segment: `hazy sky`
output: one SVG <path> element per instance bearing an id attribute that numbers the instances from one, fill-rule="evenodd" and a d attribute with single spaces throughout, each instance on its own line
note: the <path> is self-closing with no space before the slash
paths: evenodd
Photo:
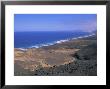
<path id="1" fill-rule="evenodd" d="M 15 14 L 14 17 L 14 26 L 15 32 L 22 31 L 74 31 L 78 30 L 82 31 L 89 32 L 93 31 L 97 29 L 97 15 L 95 14 Z"/>

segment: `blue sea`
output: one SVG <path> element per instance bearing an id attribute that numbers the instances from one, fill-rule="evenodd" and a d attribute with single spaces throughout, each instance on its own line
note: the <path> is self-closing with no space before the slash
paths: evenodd
<path id="1" fill-rule="evenodd" d="M 66 41 L 73 38 L 81 37 L 86 36 L 91 34 L 92 33 L 84 32 L 76 32 L 62 31 L 64 32 L 56 31 L 43 31 L 39 32 L 41 31 L 38 31 L 34 32 L 14 32 L 14 47 L 17 48 L 38 48 L 44 46 L 52 45 L 58 43 Z"/>

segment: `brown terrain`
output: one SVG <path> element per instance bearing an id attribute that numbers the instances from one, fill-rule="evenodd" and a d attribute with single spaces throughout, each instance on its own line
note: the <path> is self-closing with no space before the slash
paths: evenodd
<path id="1" fill-rule="evenodd" d="M 96 45 L 97 47 L 96 37 L 90 37 L 86 38 L 83 38 L 60 43 L 49 46 L 47 46 L 39 48 L 30 48 L 26 50 L 22 50 L 15 48 L 14 51 L 14 70 L 15 76 L 19 76 L 28 75 L 30 76 L 39 75 L 96 75 L 96 56 Z M 90 63 L 94 66 L 95 64 L 95 67 L 92 73 L 86 71 L 86 73 L 84 72 L 81 74 L 79 72 L 79 70 L 77 73 L 75 72 L 68 73 L 68 71 L 63 71 L 63 73 L 61 74 L 61 70 L 65 69 L 69 64 L 70 68 L 72 65 L 75 69 L 76 65 L 78 69 L 79 68 L 78 63 L 79 63 L 83 66 L 89 65 Z M 43 68 L 43 71 L 40 70 Z M 63 69 L 59 69 L 62 67 Z M 81 71 L 83 70 L 81 69 L 80 69 Z M 91 60 L 92 57 L 92 62 Z M 95 62 L 94 60 L 95 58 Z M 83 68 L 82 66 L 81 68 Z M 54 69 L 54 73 L 53 71 Z"/>

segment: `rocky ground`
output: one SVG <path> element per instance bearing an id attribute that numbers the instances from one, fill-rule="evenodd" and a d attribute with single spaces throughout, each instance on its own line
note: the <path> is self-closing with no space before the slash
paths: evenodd
<path id="1" fill-rule="evenodd" d="M 16 76 L 24 75 L 33 76 L 53 76 L 88 76 L 96 76 L 97 74 L 97 43 L 96 36 L 92 36 L 92 37 L 83 38 L 74 40 L 70 40 L 70 41 L 57 44 L 40 48 L 36 48 L 28 49 L 25 51 L 18 49 L 15 48 L 15 58 L 14 63 L 15 61 L 14 68 L 14 72 Z"/>

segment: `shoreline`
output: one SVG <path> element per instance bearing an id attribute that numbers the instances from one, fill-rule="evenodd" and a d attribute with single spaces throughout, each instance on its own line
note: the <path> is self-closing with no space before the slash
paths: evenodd
<path id="1" fill-rule="evenodd" d="M 81 36 L 74 38 L 67 39 L 55 41 L 51 43 L 42 44 L 39 46 L 37 45 L 25 48 L 21 47 L 22 48 L 15 48 L 13 49 L 18 49 L 22 51 L 28 51 L 26 50 L 31 49 L 35 48 L 36 49 L 44 47 L 48 47 L 53 45 L 60 44 L 66 42 L 68 42 L 72 40 L 72 41 L 75 40 L 86 38 L 97 35 L 94 33 L 93 33 L 89 35 Z"/>
<path id="2" fill-rule="evenodd" d="M 38 48 L 31 48 L 24 50 L 15 48 L 14 51 L 14 58 L 15 66 L 14 68 L 15 72 L 15 76 L 17 76 L 24 75 L 22 76 L 29 75 L 47 75 L 48 72 L 48 75 L 60 75 L 59 73 L 63 70 L 65 72 L 61 75 L 96 75 L 96 67 L 97 63 L 96 60 L 97 52 L 96 54 L 97 43 L 97 39 L 95 34 L 87 36 L 80 37 L 76 39 L 72 39 L 65 42 L 58 43 L 50 46 L 46 46 Z M 65 71 L 66 68 L 67 70 L 69 66 L 69 70 Z M 86 65 L 88 69 L 86 71 Z M 78 68 L 74 70 L 73 72 L 73 70 L 74 68 Z M 80 71 L 83 71 L 83 73 L 80 73 Z M 68 72 L 72 71 L 71 73 Z M 71 69 L 72 67 L 73 69 Z M 93 69 L 90 69 L 91 68 Z M 42 73 L 44 74 L 41 74 Z M 52 73 L 54 74 L 51 74 Z"/>

